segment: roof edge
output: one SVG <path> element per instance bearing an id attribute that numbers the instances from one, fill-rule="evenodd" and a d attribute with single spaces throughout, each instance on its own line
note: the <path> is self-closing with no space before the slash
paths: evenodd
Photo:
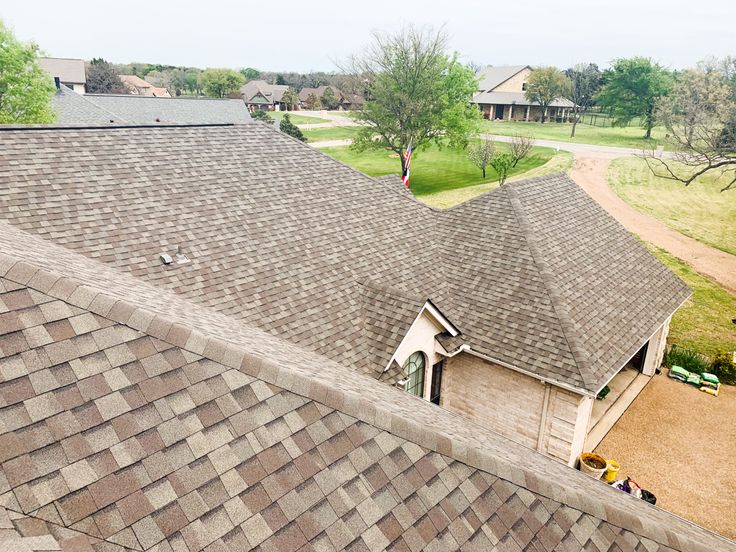
<path id="1" fill-rule="evenodd" d="M 679 520 L 729 543 L 736 544 L 725 537 L 630 495 L 612 490 L 608 503 L 594 502 L 584 490 L 579 491 L 552 478 L 547 478 L 506 458 L 494 455 L 477 446 L 471 446 L 437 429 L 406 418 L 387 409 L 379 407 L 370 399 L 358 393 L 337 388 L 246 350 L 243 346 L 203 333 L 174 319 L 159 314 L 71 278 L 0 252 L 0 276 L 98 315 L 125 325 L 168 343 L 320 403 L 421 446 L 487 472 L 536 493 L 653 540 L 665 546 L 679 545 L 688 550 L 710 552 L 710 547 L 667 530 L 653 520 L 642 518 L 624 508 L 613 505 L 617 501 L 633 500 L 642 508 L 651 508 L 653 512 Z M 550 458 L 555 468 L 569 470 L 570 477 L 579 477 L 587 483 L 587 476 Z M 185 343 L 172 337 L 174 329 L 191 330 Z M 461 418 L 465 424 L 475 424 L 458 414 L 442 409 L 443 415 Z M 511 444 L 528 450 L 531 455 L 542 454 L 499 435 Z M 30 285 L 31 280 L 41 273 L 34 281 L 46 283 Z M 417 397 L 407 396 L 408 400 L 424 401 Z"/>

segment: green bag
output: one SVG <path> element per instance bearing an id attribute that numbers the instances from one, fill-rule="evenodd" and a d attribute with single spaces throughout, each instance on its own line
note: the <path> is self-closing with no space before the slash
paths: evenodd
<path id="1" fill-rule="evenodd" d="M 671 373 L 677 375 L 686 379 L 690 376 L 690 373 L 686 370 L 681 367 L 677 366 L 672 366 L 670 370 Z"/>
<path id="2" fill-rule="evenodd" d="M 686 383 L 699 387 L 701 384 L 701 377 L 698 373 L 693 373 L 687 378 Z"/>
<path id="3" fill-rule="evenodd" d="M 702 375 L 703 380 L 714 384 L 718 384 L 719 380 L 717 376 L 713 374 L 704 372 Z"/>

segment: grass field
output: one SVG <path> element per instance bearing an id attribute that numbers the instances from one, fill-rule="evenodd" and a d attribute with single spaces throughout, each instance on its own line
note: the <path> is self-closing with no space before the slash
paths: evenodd
<path id="1" fill-rule="evenodd" d="M 571 124 L 567 123 L 545 123 L 501 121 L 484 120 L 481 127 L 482 132 L 500 135 L 511 136 L 518 133 L 527 134 L 537 139 L 542 139 L 569 142 L 644 149 L 657 146 L 664 137 L 666 131 L 662 128 L 653 128 L 653 140 L 647 140 L 643 138 L 645 131 L 641 127 L 635 126 L 620 128 L 590 126 L 583 124 L 578 124 L 575 138 L 570 138 Z"/>
<path id="2" fill-rule="evenodd" d="M 351 127 L 328 127 L 313 129 L 301 129 L 306 138 L 307 136 L 308 142 L 316 142 L 330 140 L 353 139 L 360 127 L 353 126 Z"/>
<path id="3" fill-rule="evenodd" d="M 660 220 L 672 228 L 702 242 L 732 254 L 736 254 L 736 230 L 733 225 L 736 220 L 736 191 L 719 192 L 724 183 L 711 176 L 703 177 L 686 187 L 681 183 L 654 176 L 647 166 L 644 160 L 635 158 L 622 158 L 612 161 L 609 171 L 609 182 L 613 190 L 625 201 L 636 209 Z"/>
<path id="4" fill-rule="evenodd" d="M 419 196 L 420 200 L 431 207 L 442 208 L 448 208 L 462 203 L 498 187 L 498 182 L 490 182 L 454 189 L 446 190 L 430 194 Z M 536 177 L 557 172 L 567 172 L 573 164 L 573 155 L 569 152 L 561 151 L 556 154 L 546 163 L 528 171 L 511 177 L 509 181 L 517 180 Z"/>
<path id="5" fill-rule="evenodd" d="M 481 171 L 469 161 L 465 152 L 452 149 L 446 147 L 441 149 L 432 145 L 428 149 L 415 152 L 412 159 L 411 188 L 416 197 L 440 192 L 496 182 L 498 178 L 494 170 L 488 167 L 486 180 L 482 178 Z M 325 148 L 322 151 L 343 162 L 371 176 L 380 176 L 388 174 L 399 174 L 401 169 L 400 162 L 397 155 L 383 150 L 376 150 L 357 153 L 346 146 L 341 147 Z M 553 157 L 555 151 L 550 148 L 535 147 L 530 155 L 521 161 L 512 171 L 510 177 L 544 165 Z M 498 143 L 497 148 L 502 151 L 509 147 L 505 144 Z"/>
<path id="6" fill-rule="evenodd" d="M 698 351 L 709 356 L 722 351 L 736 351 L 736 325 L 731 321 L 736 315 L 736 297 L 709 279 L 695 272 L 683 262 L 663 250 L 648 245 L 653 253 L 682 279 L 693 291 L 692 297 L 674 315 L 670 327 L 669 342 Z"/>
<path id="7" fill-rule="evenodd" d="M 296 125 L 307 124 L 313 124 L 326 123 L 330 122 L 329 120 L 316 117 L 300 115 L 300 114 L 292 112 L 288 112 L 290 116 L 291 122 Z M 280 121 L 287 112 L 279 112 L 274 111 L 267 113 L 274 119 Z"/>

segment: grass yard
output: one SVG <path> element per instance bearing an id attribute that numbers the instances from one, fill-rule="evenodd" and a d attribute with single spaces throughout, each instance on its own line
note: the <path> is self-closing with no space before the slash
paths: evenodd
<path id="1" fill-rule="evenodd" d="M 315 124 L 326 123 L 330 122 L 329 120 L 316 117 L 300 115 L 300 114 L 293 112 L 272 111 L 267 113 L 274 119 L 280 121 L 287 112 L 290 116 L 291 122 L 296 125 L 307 124 Z"/>
<path id="2" fill-rule="evenodd" d="M 355 126 L 350 127 L 328 127 L 313 129 L 301 129 L 304 135 L 310 143 L 329 140 L 353 139 L 360 127 Z"/>
<path id="3" fill-rule="evenodd" d="M 482 178 L 481 171 L 469 161 L 465 152 L 447 148 L 440 149 L 431 145 L 427 150 L 416 151 L 412 157 L 411 188 L 415 196 L 423 196 L 449 190 L 453 190 L 496 182 L 498 177 L 493 169 L 488 168 L 486 180 Z M 400 173 L 400 162 L 397 156 L 384 150 L 376 150 L 357 153 L 346 146 L 322 149 L 325 153 L 371 176 L 378 176 Z M 544 165 L 553 157 L 555 151 L 550 148 L 535 147 L 530 155 L 514 168 L 510 176 L 516 175 Z M 509 146 L 499 143 L 496 148 L 503 151 Z"/>
<path id="4" fill-rule="evenodd" d="M 647 140 L 643 138 L 645 131 L 641 127 L 635 126 L 620 128 L 591 126 L 583 124 L 578 124 L 575 138 L 570 138 L 571 123 L 545 123 L 484 120 L 481 126 L 482 132 L 500 135 L 510 136 L 521 133 L 530 135 L 537 139 L 543 139 L 578 143 L 642 149 L 656 147 L 663 138 L 666 132 L 664 128 L 653 128 L 653 140 Z"/>
<path id="5" fill-rule="evenodd" d="M 731 321 L 736 315 L 736 297 L 709 279 L 695 272 L 687 265 L 665 251 L 650 245 L 648 246 L 658 259 L 678 275 L 693 291 L 692 297 L 677 311 L 672 319 L 668 342 L 692 349 L 709 356 L 722 351 L 736 351 L 736 325 Z"/>
<path id="6" fill-rule="evenodd" d="M 469 200 L 498 187 L 498 182 L 489 182 L 455 189 L 447 190 L 425 195 L 419 197 L 420 200 L 431 207 L 442 208 L 449 208 Z M 567 172 L 573 164 L 573 156 L 570 152 L 564 151 L 560 151 L 544 164 L 525 172 L 511 177 L 509 181 L 517 180 L 536 177 L 557 172 Z"/>
<path id="7" fill-rule="evenodd" d="M 654 176 L 647 166 L 644 160 L 636 158 L 622 158 L 612 161 L 609 171 L 609 182 L 612 189 L 627 203 L 642 212 L 660 220 L 675 230 L 692 238 L 729 253 L 736 254 L 736 232 L 733 225 L 736 220 L 736 191 L 719 192 L 723 184 L 712 176 L 704 176 L 687 187 L 681 183 Z"/>

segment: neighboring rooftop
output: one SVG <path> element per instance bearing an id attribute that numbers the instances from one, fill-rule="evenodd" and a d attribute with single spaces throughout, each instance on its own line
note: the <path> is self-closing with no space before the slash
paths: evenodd
<path id="1" fill-rule="evenodd" d="M 94 94 L 78 95 L 63 86 L 55 95 L 52 101 L 58 116 L 57 122 L 61 124 L 107 124 L 111 123 L 128 124 L 241 124 L 250 122 L 250 116 L 244 101 L 236 99 L 197 98 L 173 98 L 133 95 L 112 95 Z"/>
<path id="2" fill-rule="evenodd" d="M 198 303 L 377 378 L 383 373 L 386 354 L 395 348 L 397 322 L 416 318 L 418 306 L 429 300 L 460 329 L 460 336 L 441 338 L 450 352 L 464 344 L 495 360 L 591 396 L 627 361 L 690 294 L 685 285 L 565 175 L 560 174 L 507 185 L 451 210 L 437 212 L 416 201 L 397 185 L 381 184 L 261 124 L 245 126 L 118 129 L 5 129 L 0 136 L 0 219 Z M 175 252 L 180 245 L 193 262 L 184 266 L 163 270 L 158 259 L 160 252 Z M 131 101 L 178 102 L 182 100 L 131 97 Z M 373 317 L 377 301 L 392 308 Z"/>
<path id="3" fill-rule="evenodd" d="M 283 98 L 283 95 L 289 87 L 286 85 L 272 85 L 263 80 L 253 80 L 247 82 L 240 90 L 242 96 L 247 102 L 251 101 L 254 97 L 261 96 L 268 100 L 268 103 L 281 102 Z"/>
<path id="4" fill-rule="evenodd" d="M 516 65 L 512 66 L 487 66 L 477 73 L 478 82 L 478 89 L 483 92 L 490 91 L 505 82 L 525 69 L 532 69 L 527 65 Z"/>
<path id="5" fill-rule="evenodd" d="M 505 91 L 493 91 L 498 87 L 521 72 L 533 69 L 527 65 L 517 65 L 513 66 L 488 66 L 483 69 L 477 74 L 478 82 L 478 91 L 472 100 L 476 103 L 481 104 L 512 105 L 531 105 L 533 106 L 540 105 L 536 102 L 530 102 L 523 92 Z M 549 104 L 550 107 L 570 108 L 575 106 L 572 102 L 564 98 L 558 98 Z"/>
<path id="6" fill-rule="evenodd" d="M 58 77 L 62 83 L 77 84 L 86 84 L 86 78 L 85 63 L 83 59 L 61 58 L 57 58 L 39 57 L 39 64 L 41 68 L 53 77 Z"/>

